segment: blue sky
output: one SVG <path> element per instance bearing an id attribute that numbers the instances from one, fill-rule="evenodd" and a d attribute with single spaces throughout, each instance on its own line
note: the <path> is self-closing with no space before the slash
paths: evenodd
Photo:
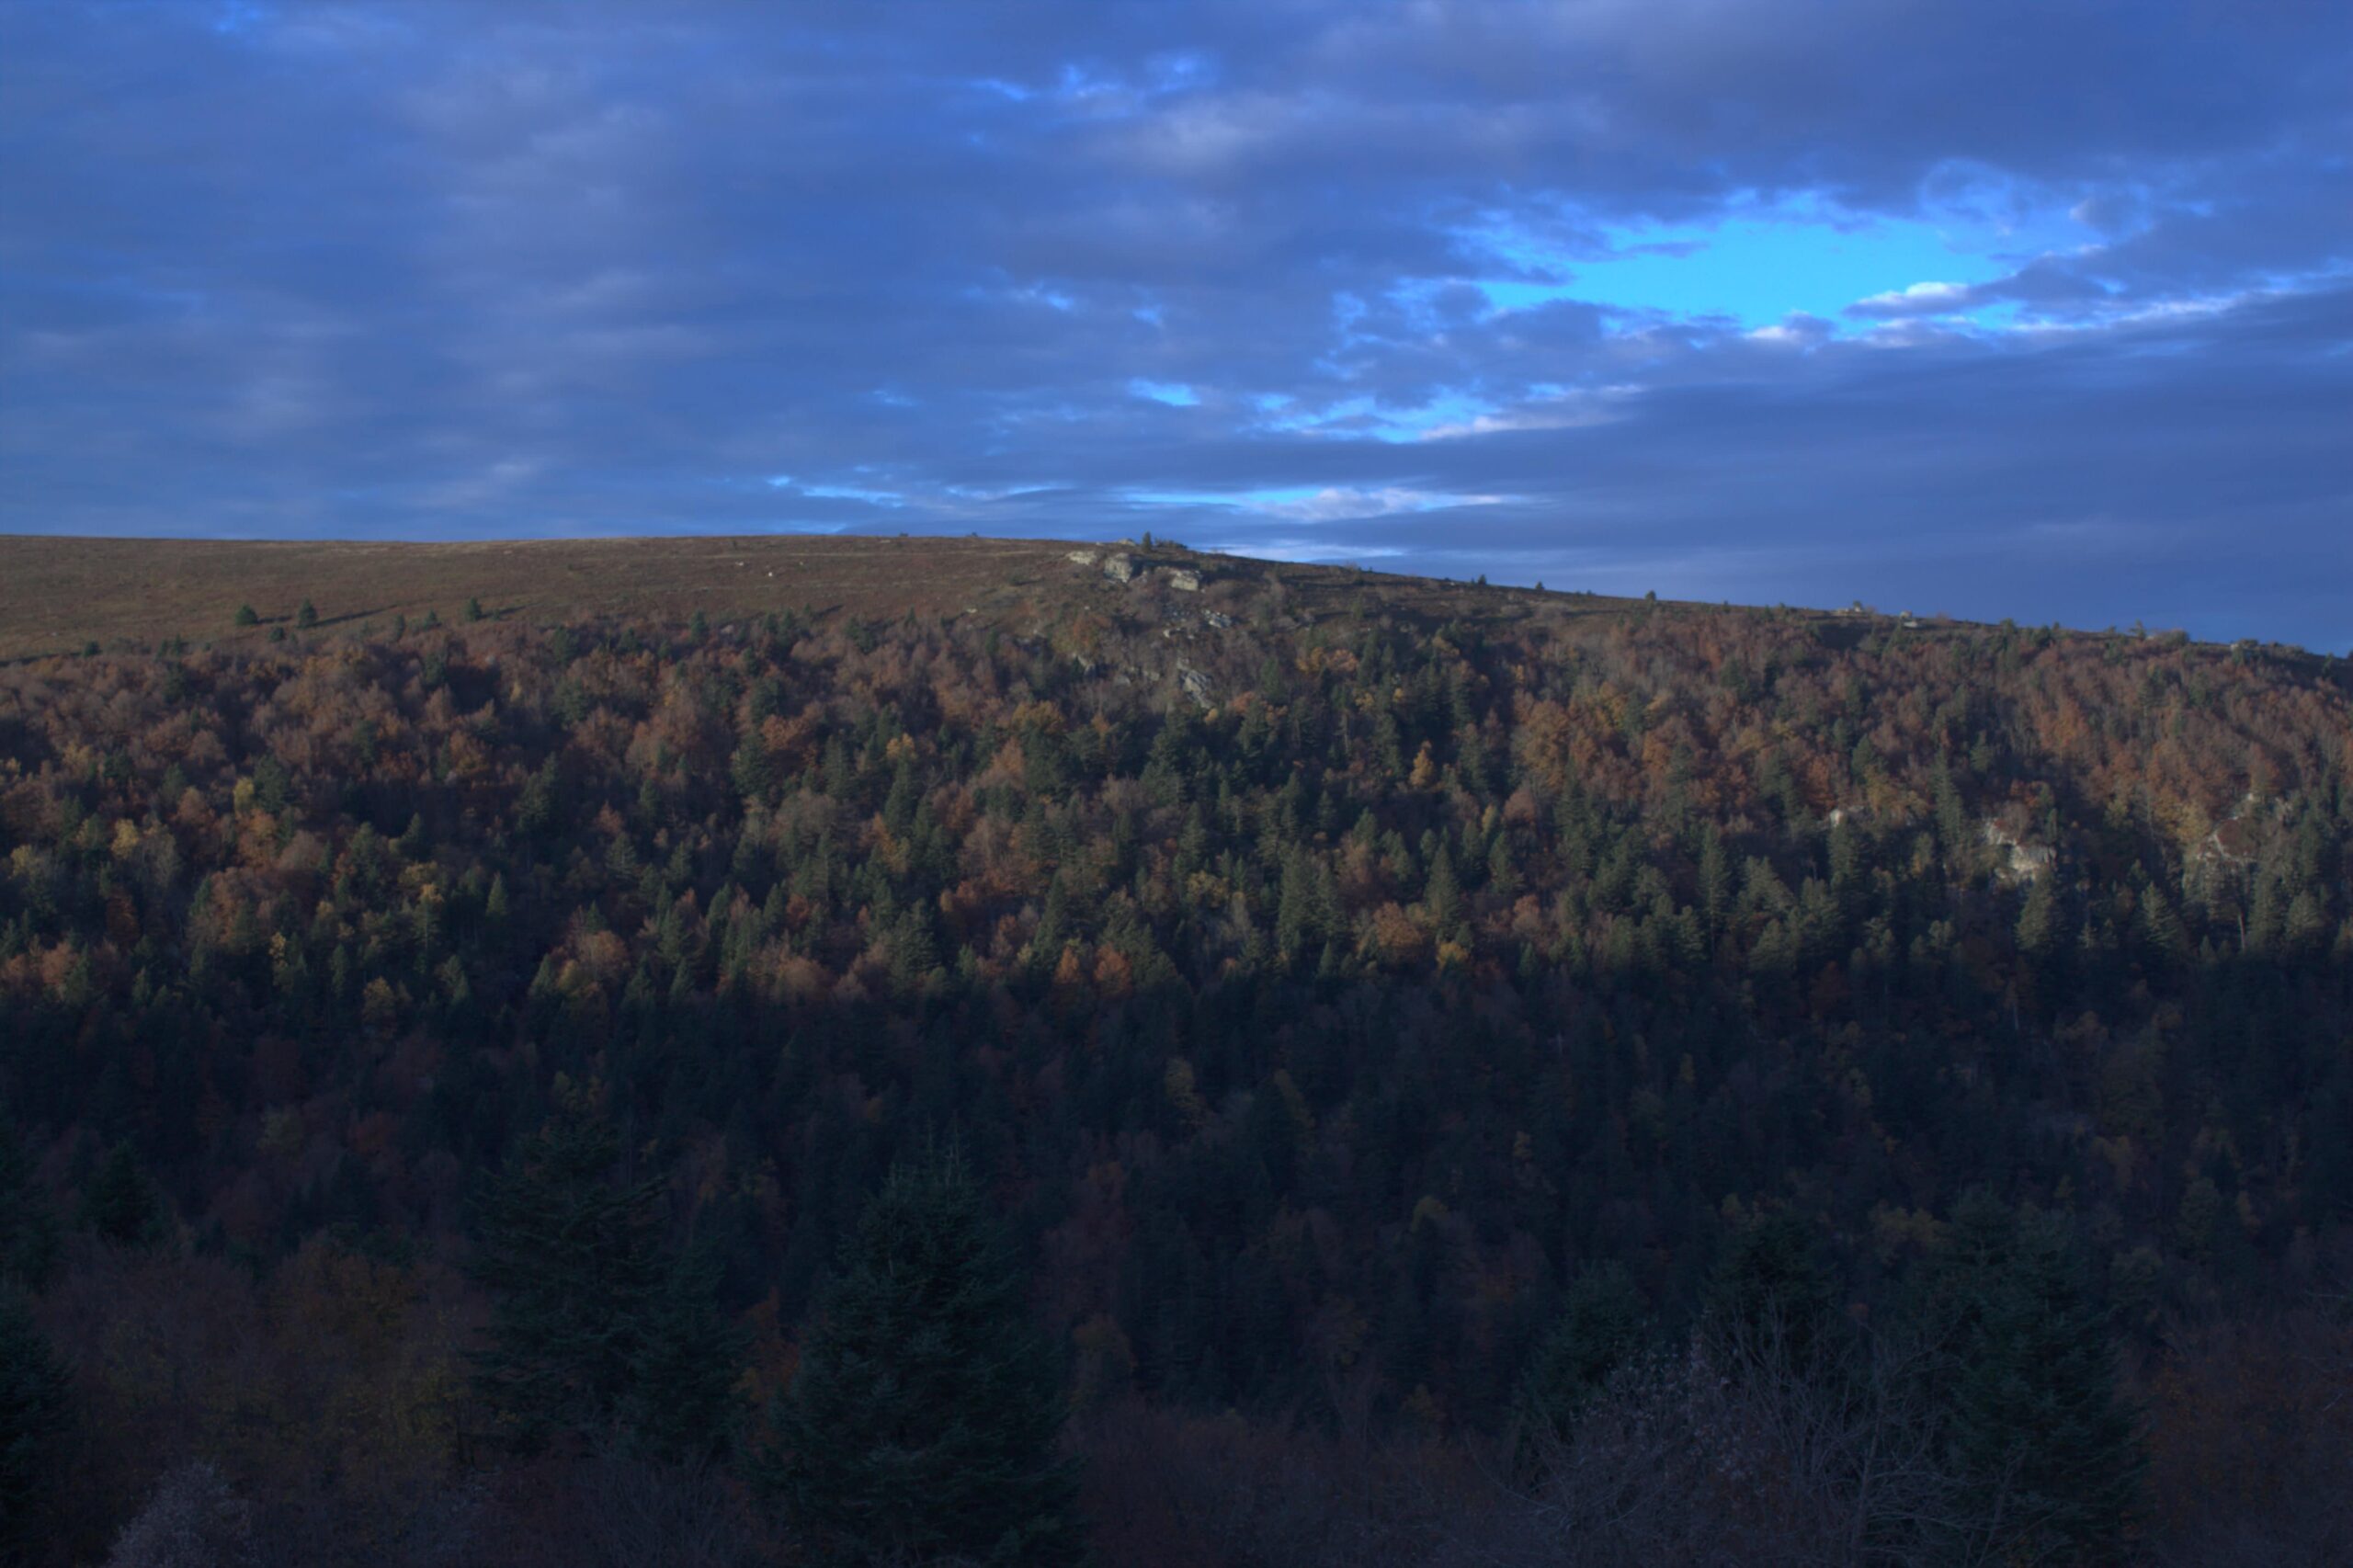
<path id="1" fill-rule="evenodd" d="M 2097 247 L 2097 233 L 2062 210 L 1990 212 L 1961 207 L 1913 215 L 1852 212 L 1805 196 L 1776 200 L 1744 194 L 1704 218 L 1677 222 L 1610 222 L 1597 225 L 1602 244 L 1585 251 L 1552 249 L 1506 229 L 1465 236 L 1502 266 L 1472 274 L 1495 309 L 1516 310 L 1558 300 L 1585 300 L 1627 311 L 1697 318 L 1727 316 L 1748 328 L 1768 328 L 1795 313 L 1834 320 L 1851 304 L 1875 298 L 1934 299 L 1948 287 L 1991 284 L 2045 256 L 2061 256 Z M 1996 308 L 1983 306 L 1954 315 L 1984 325 L 1997 317 Z"/>
<path id="2" fill-rule="evenodd" d="M 1210 548 L 1563 587 L 2188 630 L 2353 647 L 2353 6 L 2148 1 L 1432 0 L 1417 5 L 1012 0 L 988 6 L 415 0 L 9 0 L 0 27 L 0 529 L 97 533 L 424 538 L 789 529 L 1116 537 L 1146 528 Z"/>

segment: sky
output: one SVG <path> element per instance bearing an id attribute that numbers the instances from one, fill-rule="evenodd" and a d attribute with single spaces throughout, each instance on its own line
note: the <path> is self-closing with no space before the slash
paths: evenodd
<path id="1" fill-rule="evenodd" d="M 439 539 L 774 531 L 1166 537 L 1206 550 L 1601 592 L 2187 631 L 2353 652 L 2353 6 L 2341 0 L 990 0 L 985 4 L 729 0 L 7 0 L 0 6 L 0 531 L 98 534 Z"/>

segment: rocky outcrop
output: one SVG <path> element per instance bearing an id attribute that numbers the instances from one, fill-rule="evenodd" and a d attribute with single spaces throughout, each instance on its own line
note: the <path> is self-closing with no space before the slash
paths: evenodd
<path id="1" fill-rule="evenodd" d="M 1996 874 L 2006 881 L 2022 884 L 2031 883 L 2055 867 L 2055 852 L 2051 846 L 2027 845 L 1993 820 L 1987 819 L 1982 824 L 1983 840 L 1989 846 L 2006 852 L 2006 858 Z"/>
<path id="2" fill-rule="evenodd" d="M 2245 870 L 2258 861 L 2264 839 L 2284 816 L 2279 803 L 2272 802 L 2268 811 L 2262 799 L 2251 792 L 2244 796 L 2229 814 L 2189 851 L 2189 858 L 2197 864 L 2233 873 Z"/>
<path id="3" fill-rule="evenodd" d="M 1131 557 L 1124 553 L 1115 552 L 1104 559 L 1101 567 L 1102 574 L 1112 583 L 1124 585 L 1132 581 L 1135 575 L 1135 566 Z"/>

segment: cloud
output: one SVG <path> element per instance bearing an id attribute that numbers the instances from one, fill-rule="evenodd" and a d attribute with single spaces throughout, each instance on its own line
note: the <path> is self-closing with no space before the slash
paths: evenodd
<path id="1" fill-rule="evenodd" d="M 1778 347 L 1802 348 L 1813 347 L 1828 340 L 1836 332 L 1832 323 L 1806 312 L 1799 312 L 1790 313 L 1778 323 L 1750 330 L 1746 335 L 1749 341 Z"/>
<path id="2" fill-rule="evenodd" d="M 2353 644 L 2344 608 L 2317 588 L 2347 548 L 2348 371 L 2344 147 L 2353 139 L 2353 12 L 2319 6 L 2135 13 L 2096 4 L 1773 5 L 1721 0 L 1147 6 L 1031 0 L 983 8 L 622 3 L 491 8 L 449 0 L 142 7 L 17 0 L 0 19 L 0 527 L 21 529 L 392 536 L 850 526 L 1103 535 L 1153 526 L 1433 570 L 1756 597 L 2154 623 Z M 2112 549 L 2059 548 L 2050 529 L 2097 517 Z"/>
<path id="3" fill-rule="evenodd" d="M 1423 491 L 1399 486 L 1370 488 L 1353 486 L 1326 486 L 1304 496 L 1245 499 L 1247 509 L 1270 517 L 1307 522 L 1343 521 L 1407 513 L 1422 513 L 1446 508 L 1500 505 L 1512 497 L 1489 494 L 1460 494 Z"/>
<path id="4" fill-rule="evenodd" d="M 1197 405 L 1200 401 L 1199 395 L 1188 386 L 1178 383 L 1163 382 L 1139 378 L 1129 382 L 1129 391 L 1136 397 L 1176 407 L 1189 407 Z"/>
<path id="5" fill-rule="evenodd" d="M 1854 314 L 1884 317 L 1949 313 L 1967 307 L 1977 296 L 1977 291 L 1965 284 L 1941 281 L 1918 282 L 1903 289 L 1873 294 L 1854 302 L 1847 309 Z"/>

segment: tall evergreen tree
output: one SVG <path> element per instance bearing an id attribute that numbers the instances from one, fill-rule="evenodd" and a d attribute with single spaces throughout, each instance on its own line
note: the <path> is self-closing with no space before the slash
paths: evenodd
<path id="1" fill-rule="evenodd" d="M 1972 1501 L 1977 1544 L 1992 1560 L 2079 1564 L 2116 1563 L 2129 1556 L 2128 1532 L 2140 1505 L 2146 1470 L 2135 1414 L 2120 1395 L 2107 1314 L 2088 1299 L 2074 1249 L 2056 1217 L 2014 1213 L 1996 1199 L 1980 1192 L 1964 1199 L 1953 1214 L 1955 1246 L 1942 1278 L 1948 1358 L 1946 1427 L 1949 1456 Z"/>
<path id="2" fill-rule="evenodd" d="M 732 779 L 737 792 L 746 805 L 765 802 L 773 788 L 774 773 L 768 754 L 756 730 L 747 727 L 733 755 L 730 768 Z"/>
<path id="3" fill-rule="evenodd" d="M 894 1167 L 867 1210 L 840 1278 L 806 1341 L 801 1367 L 778 1413 L 779 1444 L 761 1478 L 782 1505 L 788 1528 L 805 1535 L 824 1562 L 858 1565 L 956 1557 L 1002 1566 L 1074 1562 L 1081 1548 L 1072 1511 L 1074 1475 L 1054 1452 L 1063 1410 L 1046 1346 L 1024 1318 L 1019 1276 L 961 1155 L 938 1151 Z"/>
<path id="4" fill-rule="evenodd" d="M 666 1272 L 661 1287 L 649 1304 L 632 1359 L 631 1386 L 620 1405 L 620 1416 L 638 1447 L 662 1460 L 677 1460 L 699 1457 L 723 1458 L 733 1446 L 737 1415 L 734 1387 L 741 1369 L 742 1335 L 722 1312 L 717 1298 L 718 1263 L 707 1250 L 690 1247 Z"/>
<path id="5" fill-rule="evenodd" d="M 13 1121 L 0 1113 L 0 1285 L 14 1283 L 36 1293 L 43 1287 L 56 1261 L 59 1244 L 55 1214 L 33 1183 L 29 1162 Z"/>
<path id="6" fill-rule="evenodd" d="M 1537 1455 L 1549 1435 L 1565 1434 L 1577 1414 L 1640 1352 L 1648 1331 L 1646 1304 L 1624 1266 L 1612 1262 L 1586 1268 L 1570 1288 L 1560 1317 L 1540 1346 L 1521 1384 L 1516 1409 L 1515 1468 L 1525 1477 L 1533 1470 Z"/>
<path id="7" fill-rule="evenodd" d="M 35 1324 L 20 1290 L 0 1283 L 0 1560 L 17 1561 L 16 1553 L 34 1542 L 40 1511 L 53 1479 L 57 1443 L 67 1423 L 67 1370 Z"/>
<path id="8" fill-rule="evenodd" d="M 1802 1372 L 1818 1370 L 1821 1358 L 1836 1354 L 1838 1324 L 1831 1278 L 1820 1259 L 1811 1228 L 1795 1215 L 1773 1214 L 1752 1220 L 1728 1239 L 1711 1286 L 1703 1331 L 1712 1347 L 1733 1364 L 1769 1355 L 1784 1358 L 1788 1367 Z"/>
<path id="9" fill-rule="evenodd" d="M 84 1216 L 88 1224 L 101 1236 L 120 1245 L 149 1245 L 160 1238 L 165 1226 L 164 1201 L 128 1142 L 115 1144 L 101 1163 L 91 1179 L 84 1199 Z"/>
<path id="10" fill-rule="evenodd" d="M 597 1090 L 558 1079 L 556 1111 L 490 1185 L 481 1207 L 474 1275 L 496 1293 L 490 1345 L 475 1355 L 477 1386 L 503 1422 L 502 1436 L 519 1448 L 535 1448 L 563 1433 L 594 1435 L 620 1430 L 663 1455 L 722 1451 L 729 1442 L 729 1393 L 736 1370 L 734 1339 L 712 1305 L 707 1272 L 668 1260 L 663 1244 L 659 1176 L 623 1180 L 618 1140 L 597 1104 Z"/>

